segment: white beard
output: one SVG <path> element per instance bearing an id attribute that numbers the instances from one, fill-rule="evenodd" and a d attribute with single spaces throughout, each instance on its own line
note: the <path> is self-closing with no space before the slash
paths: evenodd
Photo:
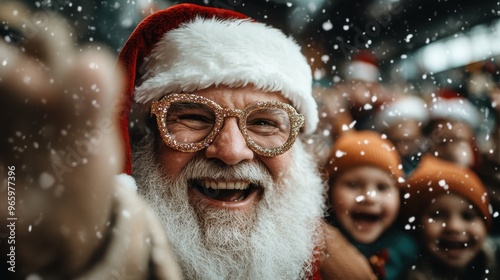
<path id="1" fill-rule="evenodd" d="M 135 149 L 133 169 L 139 187 L 139 191 L 156 213 L 163 224 L 185 278 L 194 279 L 301 279 L 311 274 L 314 248 L 321 243 L 319 224 L 324 210 L 324 183 L 316 170 L 314 161 L 298 140 L 292 149 L 293 156 L 292 165 L 288 171 L 284 171 L 279 182 L 274 182 L 264 165 L 252 162 L 229 166 L 202 158 L 195 158 L 188 163 L 176 178 L 167 178 L 163 175 L 161 166 L 153 153 L 153 139 L 141 142 L 147 144 Z M 245 179 L 259 182 L 264 188 L 262 199 L 253 209 L 252 213 L 214 209 L 205 205 L 190 205 L 187 192 L 189 179 L 206 178 L 220 178 Z"/>

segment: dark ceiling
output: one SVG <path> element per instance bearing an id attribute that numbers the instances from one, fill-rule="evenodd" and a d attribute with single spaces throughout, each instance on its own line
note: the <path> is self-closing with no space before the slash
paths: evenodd
<path id="1" fill-rule="evenodd" d="M 235 10 L 261 21 L 277 27 L 296 38 L 301 44 L 308 57 L 317 57 L 326 54 L 329 59 L 325 68 L 334 69 L 331 74 L 335 76 L 345 61 L 350 59 L 352 53 L 361 50 L 368 50 L 374 53 L 379 60 L 382 71 L 387 70 L 404 54 L 409 56 L 420 47 L 459 32 L 465 32 L 479 24 L 488 24 L 500 17 L 500 1 L 436 0 L 360 0 L 356 1 L 338 0 L 204 0 L 179 1 L 157 0 L 115 1 L 98 0 L 92 1 L 80 1 L 76 4 L 69 0 L 43 0 L 37 1 L 19 0 L 37 9 L 38 13 L 50 10 L 64 14 L 72 23 L 81 42 L 102 41 L 118 51 L 143 15 L 140 14 L 138 7 L 144 3 L 152 3 L 161 9 L 179 2 L 187 2 Z"/>
<path id="2" fill-rule="evenodd" d="M 489 23 L 500 17 L 500 1 L 436 0 L 431 1 L 417 0 L 361 0 L 357 1 L 335 0 L 319 0 L 311 1 L 291 0 L 287 1 L 271 0 L 244 1 L 236 0 L 205 1 L 180 1 L 227 8 L 242 12 L 258 20 L 263 21 L 280 28 L 303 42 L 320 42 L 324 52 L 330 55 L 333 64 L 339 66 L 355 51 L 366 49 L 372 52 L 380 59 L 382 69 L 390 66 L 390 61 L 398 59 L 403 54 L 411 55 L 412 52 L 429 43 L 449 36 L 459 32 L 465 32 L 477 24 Z"/>

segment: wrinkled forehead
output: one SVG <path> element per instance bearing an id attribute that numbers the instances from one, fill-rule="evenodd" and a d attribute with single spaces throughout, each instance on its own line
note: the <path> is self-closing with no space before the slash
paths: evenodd
<path id="1" fill-rule="evenodd" d="M 280 92 L 270 92 L 259 89 L 252 85 L 248 85 L 243 87 L 230 87 L 226 86 L 212 87 L 192 92 L 192 93 L 209 99 L 226 108 L 243 108 L 250 104 L 261 102 L 276 101 L 286 103 L 291 105 L 292 103 L 289 99 L 285 98 Z"/>

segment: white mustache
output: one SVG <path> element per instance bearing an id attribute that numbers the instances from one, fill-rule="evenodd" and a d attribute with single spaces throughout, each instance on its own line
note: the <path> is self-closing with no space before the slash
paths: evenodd
<path id="1" fill-rule="evenodd" d="M 215 189 L 247 189 L 251 184 L 264 188 L 268 188 L 272 185 L 273 179 L 268 169 L 261 163 L 257 161 L 249 162 L 243 162 L 236 165 L 227 165 L 217 160 L 195 157 L 181 170 L 182 175 L 189 180 L 196 180 L 205 185 L 204 187 Z"/>

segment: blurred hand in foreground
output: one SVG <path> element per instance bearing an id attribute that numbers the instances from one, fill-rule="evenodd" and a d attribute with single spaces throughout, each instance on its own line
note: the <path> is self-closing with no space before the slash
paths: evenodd
<path id="1" fill-rule="evenodd" d="M 60 276 L 69 276 L 82 269 L 105 240 L 113 195 L 114 175 L 118 173 L 122 165 L 119 142 L 113 114 L 118 98 L 120 74 L 115 68 L 115 57 L 109 52 L 97 46 L 75 47 L 70 31 L 62 19 L 51 13 L 39 11 L 36 16 L 15 3 L 1 3 L 0 14 L 4 31 L 8 30 L 11 35 L 0 40 L 0 122 L 0 181 L 1 205 L 5 205 L 8 198 L 11 207 L 3 206 L 0 212 L 0 220 L 15 224 L 15 245 L 2 241 L 2 246 L 15 246 L 16 273 L 46 272 L 49 276 L 55 269 Z M 42 12 L 45 20 L 38 21 Z"/>

